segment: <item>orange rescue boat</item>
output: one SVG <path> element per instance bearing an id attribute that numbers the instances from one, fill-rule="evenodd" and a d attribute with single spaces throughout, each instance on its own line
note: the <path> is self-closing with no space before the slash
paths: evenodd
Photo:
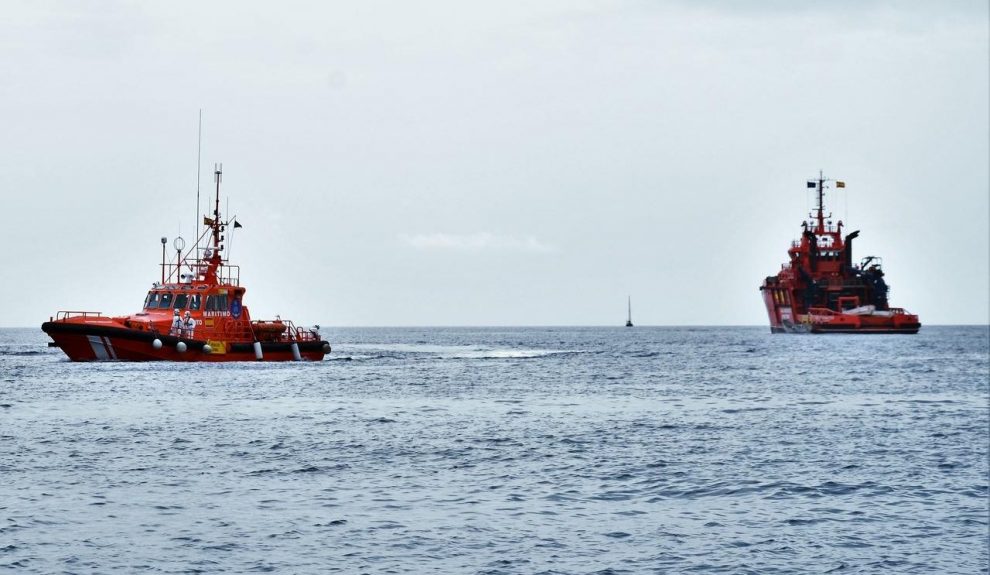
<path id="1" fill-rule="evenodd" d="M 331 350 L 330 344 L 319 335 L 319 327 L 301 328 L 286 320 L 252 321 L 249 309 L 242 303 L 246 290 L 240 283 L 240 267 L 232 264 L 223 256 L 225 231 L 241 226 L 235 220 L 223 221 L 219 208 L 219 190 L 223 172 L 218 166 L 215 170 L 216 199 L 213 217 L 203 218 L 204 229 L 195 245 L 186 251 L 182 237 L 174 239 L 176 253 L 174 263 L 165 260 L 167 238 L 162 238 L 162 277 L 147 294 L 142 311 L 124 316 L 105 316 L 98 312 L 76 311 L 60 311 L 41 327 L 52 339 L 48 346 L 61 348 L 72 361 L 242 361 L 279 361 L 322 360 Z"/>
<path id="2" fill-rule="evenodd" d="M 881 259 L 874 256 L 865 257 L 858 264 L 854 263 L 852 252 L 853 241 L 859 234 L 858 230 L 843 236 L 843 221 L 833 225 L 830 214 L 825 215 L 824 192 L 830 181 L 838 188 L 845 188 L 845 182 L 827 179 L 820 174 L 816 180 L 809 180 L 807 186 L 817 192 L 817 208 L 802 225 L 802 239 L 793 241 L 788 251 L 788 260 L 776 275 L 766 277 L 760 288 L 767 312 L 772 333 L 833 333 L 916 334 L 921 326 L 919 317 L 902 308 L 889 306 L 889 286 L 884 278 Z"/>

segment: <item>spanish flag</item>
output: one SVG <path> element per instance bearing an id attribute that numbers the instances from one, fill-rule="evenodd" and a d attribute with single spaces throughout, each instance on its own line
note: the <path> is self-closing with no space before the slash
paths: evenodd
<path id="1" fill-rule="evenodd" d="M 204 216 L 204 225 L 209 226 L 213 226 L 215 222 L 213 219 Z"/>
<path id="2" fill-rule="evenodd" d="M 845 188 L 845 185 L 844 181 L 836 181 L 835 184 L 836 184 L 836 188 Z"/>

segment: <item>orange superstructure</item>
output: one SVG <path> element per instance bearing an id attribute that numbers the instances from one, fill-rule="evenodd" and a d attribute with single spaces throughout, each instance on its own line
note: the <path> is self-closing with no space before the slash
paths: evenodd
<path id="1" fill-rule="evenodd" d="M 802 223 L 802 238 L 793 242 L 788 252 L 789 260 L 777 275 L 767 277 L 760 287 L 773 333 L 891 333 L 914 334 L 921 328 L 918 316 L 888 304 L 889 287 L 886 283 L 880 258 L 872 256 L 863 258 L 858 264 L 853 264 L 852 243 L 860 231 L 852 232 L 843 237 L 841 220 L 834 226 L 824 211 L 824 192 L 828 183 L 833 182 L 836 187 L 845 187 L 844 182 L 825 179 L 820 175 L 818 179 L 809 181 L 807 187 L 816 189 L 818 199 L 816 212 L 811 214 L 809 220 Z"/>
<path id="2" fill-rule="evenodd" d="M 146 297 L 142 311 L 122 316 L 105 316 L 98 312 L 60 311 L 41 327 L 54 341 L 48 345 L 59 347 L 74 361 L 114 360 L 135 361 L 171 360 L 176 361 L 248 361 L 321 360 L 330 350 L 330 344 L 321 338 L 317 328 L 300 328 L 286 320 L 253 321 L 243 301 L 246 290 L 240 283 L 240 267 L 230 264 L 223 254 L 225 237 L 229 226 L 238 227 L 237 221 L 223 221 L 219 207 L 219 193 L 222 171 L 218 166 L 215 170 L 216 200 L 212 217 L 203 218 L 203 231 L 195 245 L 186 251 L 183 239 L 176 237 L 174 262 L 165 261 L 167 239 L 162 237 L 161 281 L 155 282 Z"/>

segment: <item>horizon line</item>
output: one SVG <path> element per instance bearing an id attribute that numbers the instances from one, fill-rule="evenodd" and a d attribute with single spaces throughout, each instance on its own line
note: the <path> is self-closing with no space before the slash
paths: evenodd
<path id="1" fill-rule="evenodd" d="M 408 324 L 397 325 L 393 324 L 339 325 L 331 326 L 317 323 L 311 325 L 319 325 L 321 330 L 326 329 L 361 329 L 372 328 L 379 329 L 383 328 L 402 329 L 443 328 L 599 328 L 620 327 L 624 329 L 630 327 L 620 323 L 614 324 L 435 324 L 431 325 L 425 324 L 420 325 Z M 642 327 L 657 328 L 688 328 L 707 327 L 717 328 L 721 327 L 740 328 L 769 328 L 768 324 L 635 324 L 632 328 Z M 924 324 L 920 327 L 990 327 L 990 322 L 986 323 L 950 323 Z M 40 330 L 40 326 L 0 326 L 0 329 L 36 329 Z"/>

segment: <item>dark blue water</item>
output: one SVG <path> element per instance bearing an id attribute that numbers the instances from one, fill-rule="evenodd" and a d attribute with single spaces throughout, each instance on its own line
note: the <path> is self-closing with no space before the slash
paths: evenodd
<path id="1" fill-rule="evenodd" d="M 321 363 L 220 365 L 68 363 L 39 330 L 0 330 L 0 568 L 20 573 L 236 573 L 260 571 L 295 573 L 987 573 L 988 560 L 988 327 L 925 327 L 918 336 L 771 336 L 765 328 L 616 328 L 393 329 L 326 330 L 335 352 Z"/>

